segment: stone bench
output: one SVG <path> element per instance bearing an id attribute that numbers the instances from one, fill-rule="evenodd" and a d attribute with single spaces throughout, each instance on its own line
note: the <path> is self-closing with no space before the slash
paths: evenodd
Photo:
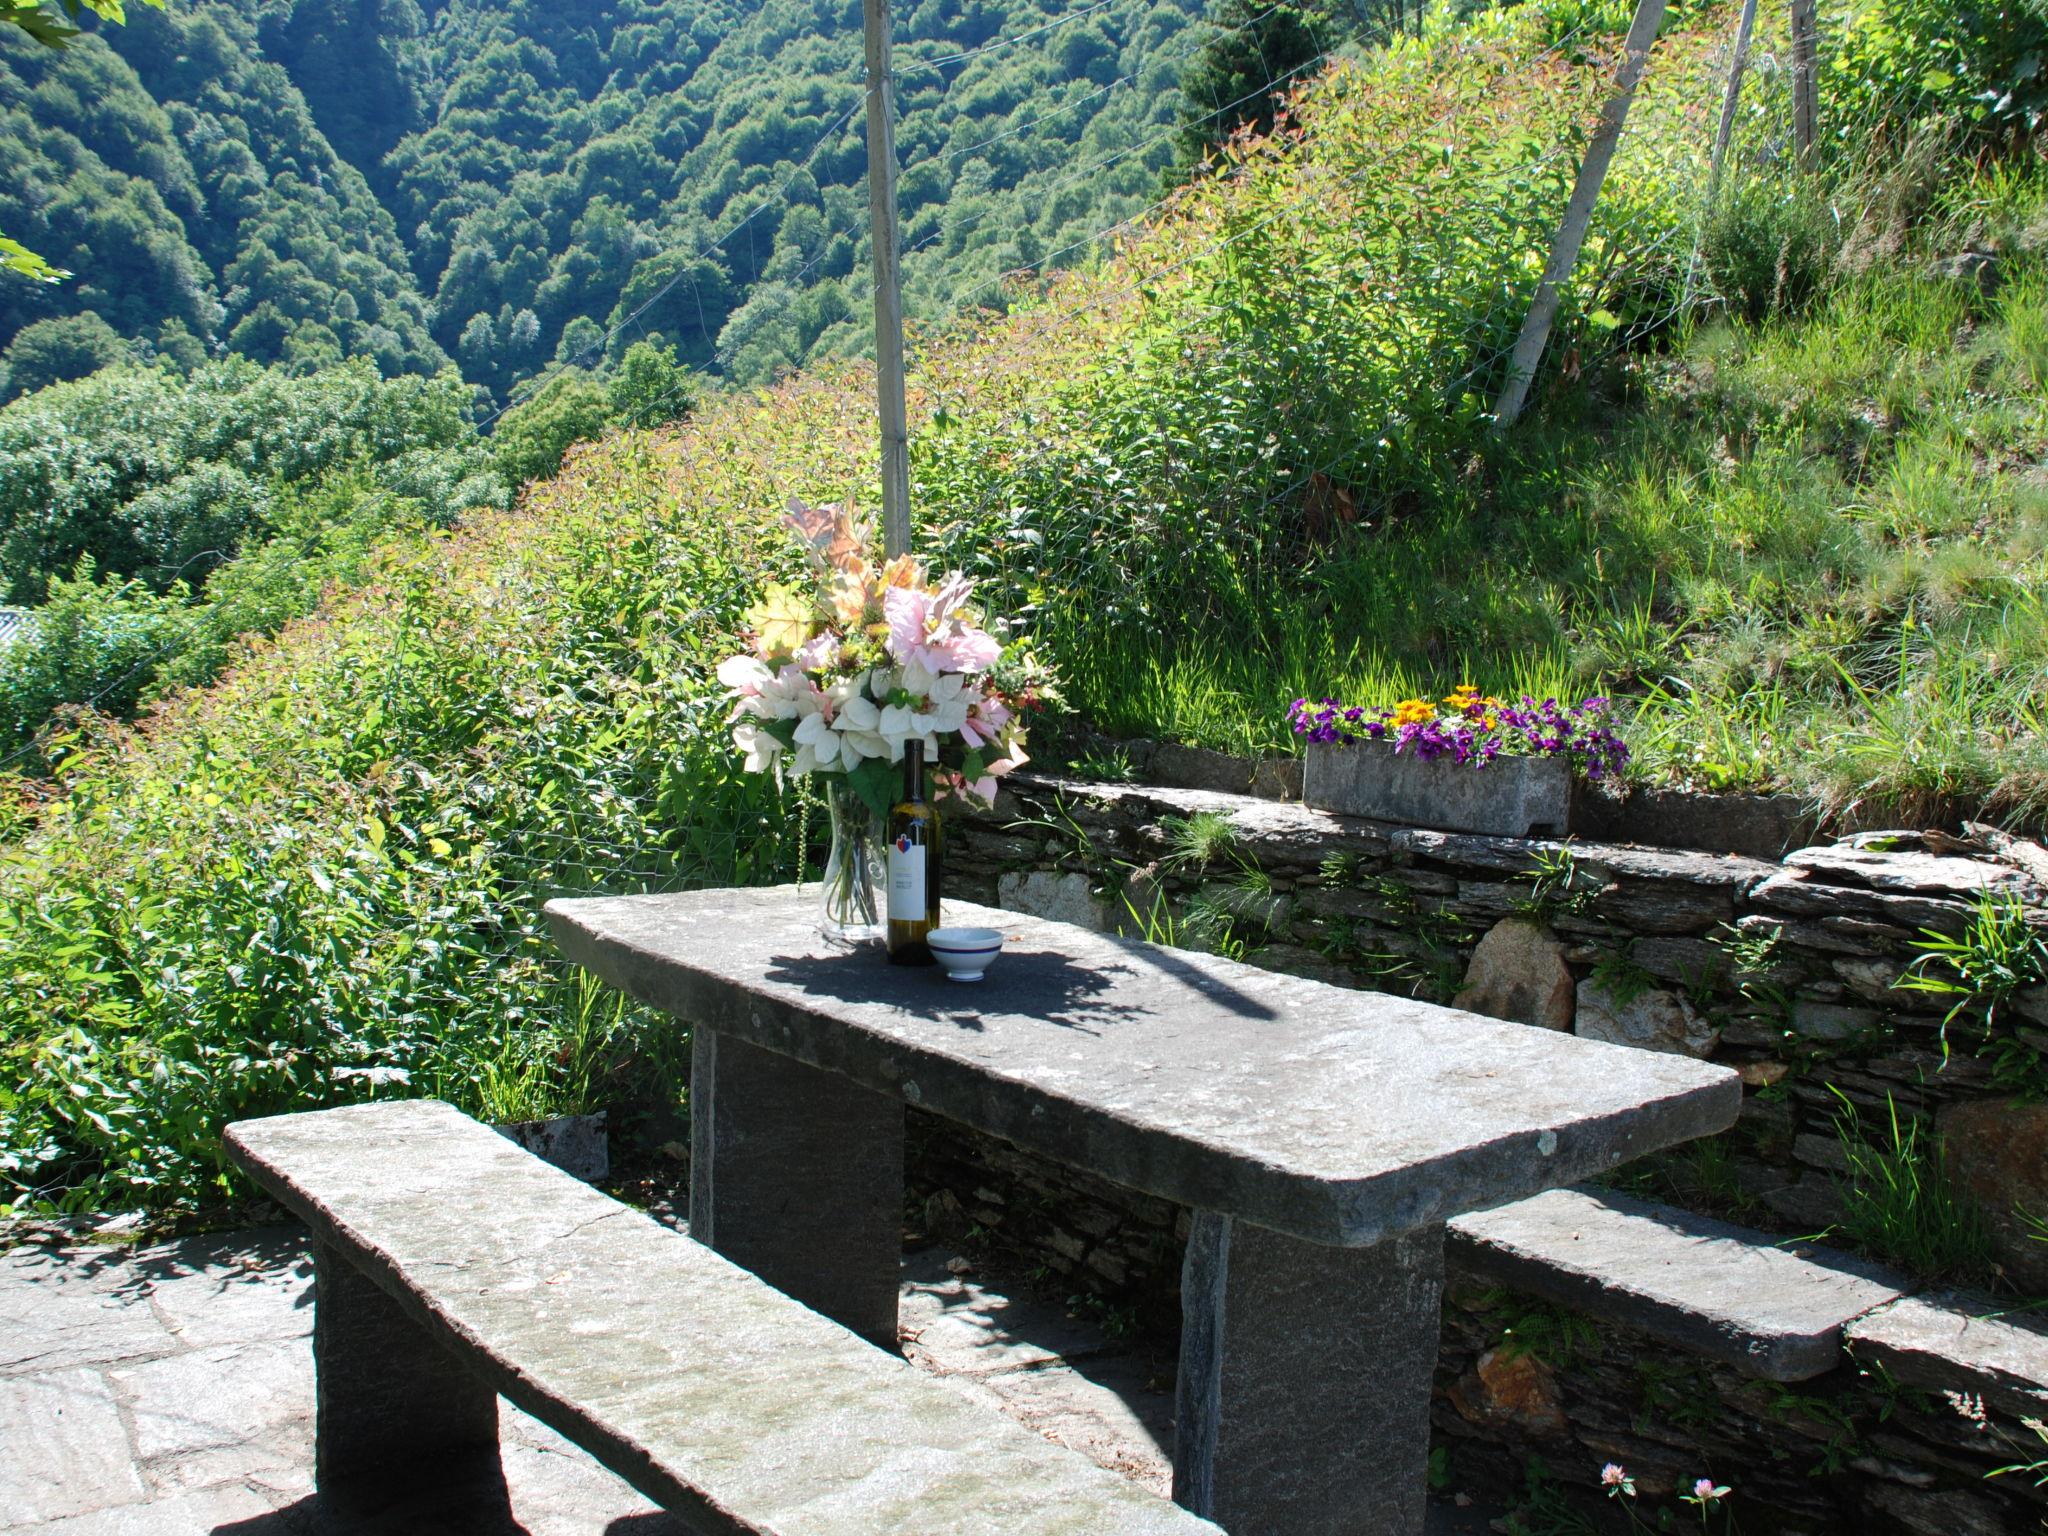
<path id="1" fill-rule="evenodd" d="M 230 1157 L 312 1230 L 315 1273 L 316 1476 L 323 1508 L 373 1505 L 416 1485 L 444 1488 L 465 1471 L 498 1488 L 498 1395 L 559 1431 L 695 1531 L 783 1536 L 1099 1536 L 1214 1536 L 1218 1528 L 1039 1436 L 827 1320 L 712 1251 L 549 1166 L 444 1104 L 419 1101 L 367 1105 L 239 1123 L 225 1133 Z"/>
<path id="2" fill-rule="evenodd" d="M 1845 1333 L 1855 1322 L 1902 1298 L 1907 1282 L 1880 1266 L 1809 1242 L 1790 1243 L 1682 1210 L 1598 1190 L 1560 1189 L 1448 1223 L 1448 1255 L 1461 1271 L 1554 1301 L 1599 1319 L 1628 1324 L 1664 1341 L 1764 1379 L 1789 1383 L 1820 1376 L 1842 1362 Z"/>

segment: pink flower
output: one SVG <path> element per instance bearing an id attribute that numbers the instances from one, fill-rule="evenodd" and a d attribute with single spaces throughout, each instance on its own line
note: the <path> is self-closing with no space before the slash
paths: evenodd
<path id="1" fill-rule="evenodd" d="M 1703 1478 L 1696 1481 L 1689 1501 L 1702 1505 L 1722 1499 L 1732 1491 L 1729 1486 L 1716 1486 L 1710 1478 Z"/>
<path id="2" fill-rule="evenodd" d="M 906 587 L 891 587 L 883 594 L 884 612 L 889 628 L 889 651 L 897 662 L 904 665 L 919 664 L 933 672 L 978 672 L 991 667 L 1001 654 L 1000 642 L 971 623 L 965 606 L 974 586 L 967 577 L 955 573 L 935 590 L 922 591 Z"/>
<path id="3" fill-rule="evenodd" d="M 969 748 L 979 748 L 996 739 L 1013 717 L 1013 712 L 1000 699 L 982 696 L 975 699 L 961 728 L 961 735 Z"/>
<path id="4" fill-rule="evenodd" d="M 1609 1497 L 1634 1497 L 1636 1491 L 1633 1480 L 1620 1464 L 1610 1462 L 1602 1467 L 1601 1482 L 1607 1488 Z"/>

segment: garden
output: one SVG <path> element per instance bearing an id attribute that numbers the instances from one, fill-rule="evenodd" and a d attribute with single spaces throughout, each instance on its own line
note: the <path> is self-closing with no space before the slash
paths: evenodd
<path id="1" fill-rule="evenodd" d="M 172 1225 L 227 1219 L 250 1194 L 219 1145 L 228 1121 L 378 1098 L 437 1096 L 492 1122 L 609 1110 L 620 1145 L 674 1160 L 690 1043 L 661 1016 L 560 963 L 540 911 L 549 898 L 815 880 L 834 818 L 809 769 L 834 765 L 846 734 L 759 702 L 801 660 L 817 699 L 880 666 L 893 602 L 1005 652 L 993 682 L 959 711 L 987 728 L 952 767 L 974 786 L 1021 766 L 1016 710 L 1031 706 L 1031 766 L 1071 781 L 1002 786 L 977 880 L 1067 879 L 1127 932 L 1323 979 L 1448 1004 L 1504 919 L 1544 929 L 1578 1019 L 1592 1006 L 1739 1054 L 1748 1097 L 1737 1129 L 1637 1166 L 1613 1191 L 1844 1248 L 1926 1285 L 1968 1283 L 2024 1308 L 2048 1290 L 2025 1260 L 2048 1208 L 1980 1209 L 1947 1142 L 1950 1087 L 2039 1110 L 2048 942 L 2019 878 L 1916 888 L 1915 858 L 1991 867 L 2048 829 L 2048 194 L 2036 142 L 2048 21 L 2034 8 L 1879 0 L 1828 8 L 1820 64 L 1825 132 L 1796 153 L 1782 20 L 1766 16 L 1722 173 L 1713 146 L 1735 6 L 1675 4 L 1636 103 L 1525 418 L 1502 428 L 1492 403 L 1629 15 L 1609 0 L 1535 0 L 1437 21 L 1336 61 L 1083 267 L 1012 278 L 997 304 L 919 332 L 911 388 L 914 551 L 932 581 L 871 569 L 823 655 L 806 549 L 864 539 L 858 512 L 879 502 L 870 367 L 830 361 L 752 389 L 698 387 L 659 348 L 633 349 L 648 386 L 521 408 L 480 441 L 451 386 L 329 365 L 285 384 L 232 360 L 199 369 L 225 432 L 148 370 L 104 372 L 10 406 L 7 431 L 118 437 L 120 454 L 20 453 L 0 571 L 53 615 L 0 681 L 0 1210 L 28 1219 L 132 1211 Z M 1616 793 L 1779 794 L 1867 861 L 1729 872 L 1547 844 L 1509 866 L 1447 842 L 1302 850 L 1142 782 L 1160 743 L 1265 761 L 1368 743 L 1471 776 L 1549 756 Z M 1617 1362 L 1562 1313 L 1483 1294 L 1463 1306 L 1475 1363 L 1513 1330 L 1554 1377 L 1627 1371 L 1633 1393 L 1705 1402 L 1729 1436 L 1773 1413 L 1820 1449 L 1786 1476 L 1833 1478 L 1887 1453 L 1881 1435 L 1830 1424 L 1830 1402 Z M 1664 1487 L 1617 1459 L 1601 1492 L 1719 1529 L 1730 1478 Z M 903 671 L 860 707 L 938 713 L 938 678 Z M 1963 1417 L 1865 1380 L 1863 1419 Z M 2013 1442 L 2006 1487 L 2040 1475 L 2039 1447 Z M 682 389 L 696 405 L 675 425 L 648 406 Z M 1797 1165 L 1794 1197 L 1756 1173 Z"/>

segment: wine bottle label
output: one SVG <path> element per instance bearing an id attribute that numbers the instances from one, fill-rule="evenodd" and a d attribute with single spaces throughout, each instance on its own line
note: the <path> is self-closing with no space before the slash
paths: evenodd
<path id="1" fill-rule="evenodd" d="M 888 882 L 887 921 L 922 923 L 928 920 L 926 872 L 926 848 L 920 843 L 913 842 L 907 834 L 899 834 L 889 845 L 887 857 Z"/>

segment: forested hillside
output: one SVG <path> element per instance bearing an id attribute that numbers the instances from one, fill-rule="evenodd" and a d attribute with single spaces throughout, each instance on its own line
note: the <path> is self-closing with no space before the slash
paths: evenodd
<path id="1" fill-rule="evenodd" d="M 385 374 L 437 371 L 450 360 L 497 399 L 554 362 L 613 362 L 633 340 L 660 334 L 694 367 L 753 383 L 822 352 L 859 352 L 869 340 L 859 0 L 596 0 L 563 7 L 532 0 L 184 0 L 53 52 L 12 33 L 0 38 L 0 228 L 76 276 L 62 285 L 0 284 L 0 338 L 17 393 L 123 357 L 163 355 L 184 368 L 219 350 L 303 369 L 366 356 Z M 1175 150 L 1176 81 L 1202 40 L 1203 0 L 1073 10 L 1052 0 L 927 0 L 898 14 L 907 307 L 935 319 L 966 301 L 994 301 L 1002 272 L 1086 256 L 1089 238 L 1151 202 Z"/>

